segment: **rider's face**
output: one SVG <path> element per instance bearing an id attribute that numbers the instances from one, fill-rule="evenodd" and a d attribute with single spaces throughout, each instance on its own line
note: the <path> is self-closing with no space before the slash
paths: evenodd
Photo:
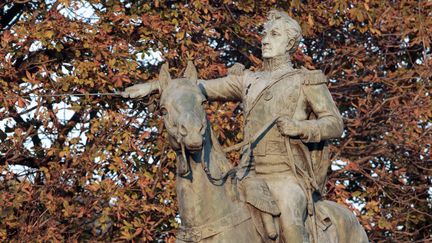
<path id="1" fill-rule="evenodd" d="M 264 31 L 264 35 L 262 41 L 262 56 L 265 58 L 271 58 L 282 55 L 286 55 L 289 49 L 292 48 L 292 44 L 295 41 L 289 37 L 285 28 L 287 28 L 286 24 L 280 20 L 275 20 L 265 26 Z"/>

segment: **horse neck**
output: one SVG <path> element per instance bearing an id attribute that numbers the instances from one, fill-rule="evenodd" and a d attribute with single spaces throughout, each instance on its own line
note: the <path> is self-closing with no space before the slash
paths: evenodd
<path id="1" fill-rule="evenodd" d="M 180 218 L 183 226 L 188 227 L 194 227 L 203 225 L 218 219 L 228 214 L 238 207 L 237 202 L 234 201 L 234 194 L 229 195 L 230 188 L 225 187 L 232 185 L 229 183 L 225 183 L 221 186 L 214 186 L 209 180 L 201 164 L 201 158 L 204 158 L 208 164 L 211 172 L 218 176 L 221 172 L 216 163 L 220 163 L 223 161 L 211 161 L 215 158 L 221 158 L 221 150 L 217 149 L 212 143 L 211 133 L 209 129 L 205 135 L 203 147 L 201 155 L 195 156 L 189 156 L 189 160 L 191 176 L 187 178 L 177 177 L 177 195 L 179 203 Z"/>

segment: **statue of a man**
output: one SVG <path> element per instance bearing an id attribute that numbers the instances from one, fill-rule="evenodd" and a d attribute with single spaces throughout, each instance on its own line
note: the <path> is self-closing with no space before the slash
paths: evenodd
<path id="1" fill-rule="evenodd" d="M 326 174 L 329 164 L 325 157 L 325 140 L 341 137 L 343 129 L 343 121 L 326 85 L 327 79 L 321 71 L 311 71 L 304 69 L 294 69 L 290 60 L 290 56 L 298 47 L 301 37 L 301 29 L 298 23 L 284 12 L 274 10 L 269 12 L 264 28 L 262 43 L 262 53 L 264 60 L 264 70 L 260 72 L 254 72 L 244 69 L 242 65 L 236 64 L 230 71 L 228 76 L 212 80 L 201 80 L 200 86 L 204 94 L 210 100 L 227 101 L 239 101 L 243 103 L 245 119 L 245 140 L 255 137 L 257 131 L 265 130 L 259 137 L 257 141 L 252 141 L 249 165 L 249 176 L 256 176 L 266 182 L 281 211 L 280 220 L 282 229 L 281 236 L 285 242 L 309 242 L 309 238 L 305 224 L 306 218 L 314 213 L 313 202 L 318 200 L 320 189 L 324 183 Z M 157 82 L 134 85 L 126 89 L 121 95 L 132 98 L 144 96 L 159 88 Z M 268 125 L 275 121 L 276 126 Z"/>

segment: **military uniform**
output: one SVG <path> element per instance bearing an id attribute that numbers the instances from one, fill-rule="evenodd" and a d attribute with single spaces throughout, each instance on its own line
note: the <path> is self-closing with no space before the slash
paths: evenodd
<path id="1" fill-rule="evenodd" d="M 282 135 L 276 126 L 271 126 L 252 146 L 251 160 L 257 176 L 263 178 L 267 183 L 281 210 L 282 227 L 289 230 L 290 226 L 303 228 L 307 210 L 306 184 L 324 184 L 324 177 L 330 164 L 314 159 L 310 148 L 328 139 L 340 137 L 343 129 L 343 123 L 339 112 L 326 85 L 327 79 L 321 71 L 311 71 L 304 69 L 292 69 L 287 60 L 272 59 L 272 63 L 268 63 L 266 70 L 262 72 L 252 72 L 248 70 L 238 70 L 225 77 L 213 80 L 200 81 L 200 85 L 204 93 L 210 100 L 233 101 L 242 101 L 245 117 L 245 140 L 249 139 L 276 117 L 298 121 L 301 126 L 303 133 L 300 137 L 287 138 Z M 306 174 L 313 182 L 305 181 Z M 298 169 L 293 169 L 293 165 Z"/>

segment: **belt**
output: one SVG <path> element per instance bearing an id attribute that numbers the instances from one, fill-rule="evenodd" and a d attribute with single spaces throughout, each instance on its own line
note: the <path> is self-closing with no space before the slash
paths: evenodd
<path id="1" fill-rule="evenodd" d="M 260 141 L 257 145 L 253 150 L 253 154 L 254 156 L 258 155 L 287 155 L 287 150 L 284 141 L 264 140 L 265 141 Z"/>

